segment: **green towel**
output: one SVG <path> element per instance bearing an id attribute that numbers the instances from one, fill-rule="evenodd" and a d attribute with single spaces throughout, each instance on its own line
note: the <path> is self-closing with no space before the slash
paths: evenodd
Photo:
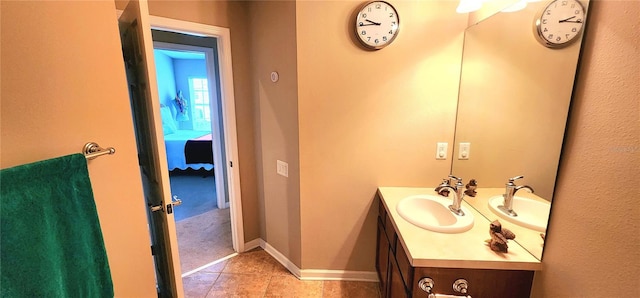
<path id="1" fill-rule="evenodd" d="M 81 154 L 75 154 L 53 159 L 0 170 L 0 248 L 1 252 L 0 265 L 0 297 L 113 297 L 113 285 L 88 173 L 86 158 Z"/>

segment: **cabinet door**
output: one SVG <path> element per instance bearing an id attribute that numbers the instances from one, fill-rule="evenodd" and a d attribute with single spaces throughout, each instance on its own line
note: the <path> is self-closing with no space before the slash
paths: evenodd
<path id="1" fill-rule="evenodd" d="M 386 236 L 383 225 L 379 217 L 378 221 L 377 240 L 376 267 L 380 281 L 380 288 L 382 297 L 387 297 L 387 291 L 389 252 L 389 248 L 390 246 Z"/>
<path id="2" fill-rule="evenodd" d="M 409 297 L 402 277 L 396 261 L 394 256 L 390 257 L 389 268 L 390 273 L 389 277 L 388 286 L 389 294 L 391 298 L 400 298 Z"/>

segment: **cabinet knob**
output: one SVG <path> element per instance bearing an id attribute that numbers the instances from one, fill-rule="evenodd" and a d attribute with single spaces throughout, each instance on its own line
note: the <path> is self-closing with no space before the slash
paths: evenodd
<path id="1" fill-rule="evenodd" d="M 419 288 L 428 293 L 430 293 L 434 286 L 434 280 L 429 277 L 422 277 L 424 278 L 420 279 L 418 284 Z"/>
<path id="2" fill-rule="evenodd" d="M 464 279 L 460 278 L 460 279 L 455 280 L 453 284 L 453 290 L 458 293 L 466 294 L 467 292 L 468 286 L 468 282 Z"/>

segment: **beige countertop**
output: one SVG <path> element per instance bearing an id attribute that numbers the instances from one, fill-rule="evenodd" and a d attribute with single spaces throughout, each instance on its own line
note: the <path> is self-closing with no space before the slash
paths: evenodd
<path id="1" fill-rule="evenodd" d="M 488 205 L 489 198 L 504 194 L 505 190 L 504 188 L 478 188 L 476 197 L 469 197 L 465 196 L 464 199 L 469 205 L 473 206 L 476 210 L 485 215 L 490 221 L 499 220 L 502 225 L 502 227 L 507 228 L 516 234 L 515 241 L 527 250 L 538 259 L 541 259 L 544 241 L 540 235 L 542 233 L 531 229 L 519 226 L 504 219 L 494 213 Z M 525 191 L 519 191 L 516 196 L 527 198 L 537 201 L 549 203 L 546 200 L 532 193 Z"/>
<path id="2" fill-rule="evenodd" d="M 413 267 L 432 267 L 455 268 L 518 270 L 542 270 L 542 263 L 524 248 L 512 240 L 508 244 L 508 253 L 500 253 L 492 251 L 484 241 L 490 238 L 489 231 L 490 221 L 478 212 L 466 202 L 461 203 L 471 211 L 475 218 L 474 226 L 466 232 L 454 234 L 449 234 L 434 232 L 415 226 L 402 218 L 396 210 L 396 206 L 400 200 L 408 196 L 424 194 L 435 195 L 434 188 L 388 187 L 378 187 L 378 192 L 394 227 L 397 232 L 399 241 Z"/>

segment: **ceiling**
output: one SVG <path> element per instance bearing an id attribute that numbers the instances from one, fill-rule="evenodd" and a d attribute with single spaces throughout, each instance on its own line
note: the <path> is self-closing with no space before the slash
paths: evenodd
<path id="1" fill-rule="evenodd" d="M 154 49 L 155 54 L 156 53 L 161 53 L 174 59 L 196 59 L 203 60 L 205 59 L 205 55 L 203 52 L 183 51 L 168 50 L 160 49 Z"/>

